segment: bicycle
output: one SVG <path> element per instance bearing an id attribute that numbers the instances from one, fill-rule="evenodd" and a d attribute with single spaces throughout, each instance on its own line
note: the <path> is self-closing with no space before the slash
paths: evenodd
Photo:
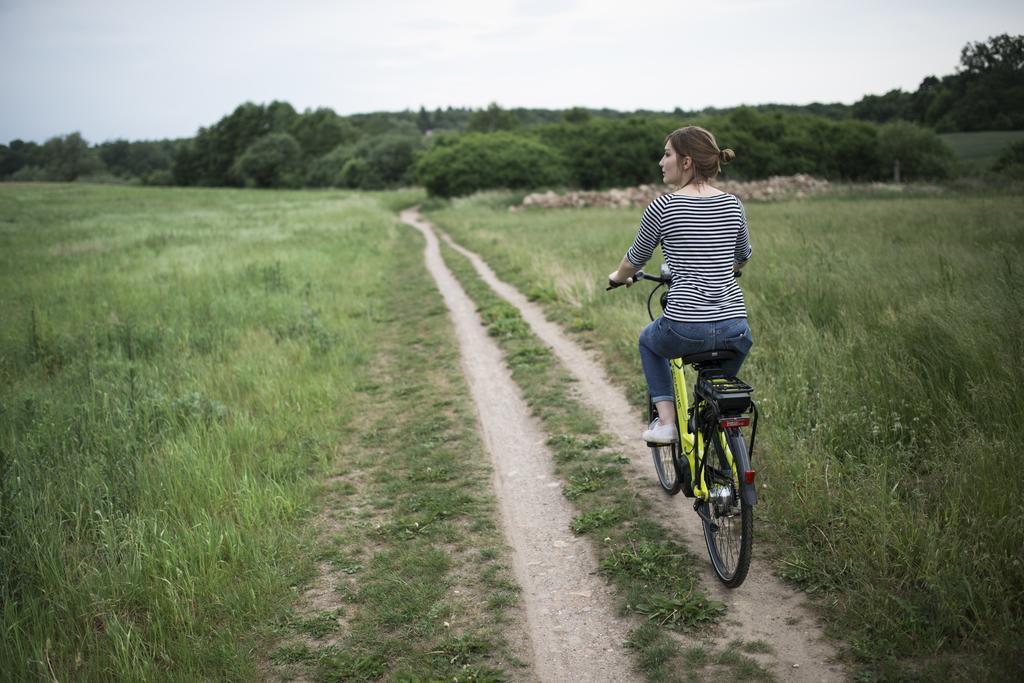
<path id="1" fill-rule="evenodd" d="M 694 498 L 694 510 L 701 519 L 709 556 L 716 575 L 729 588 L 739 587 L 746 578 L 751 560 L 753 537 L 753 508 L 756 503 L 755 472 L 751 464 L 759 413 L 750 386 L 737 378 L 726 375 L 719 364 L 736 357 L 736 353 L 729 350 L 713 350 L 670 360 L 674 391 L 679 440 L 671 444 L 649 444 L 660 486 L 670 496 L 682 491 L 685 496 Z M 639 271 L 633 278 L 636 283 L 644 279 L 658 283 L 651 291 L 646 301 L 650 320 L 656 319 L 650 306 L 654 296 L 661 287 L 666 287 L 659 300 L 664 311 L 672 276 L 663 264 L 661 277 Z M 693 402 L 689 400 L 684 369 L 688 365 L 693 366 L 696 376 L 693 386 Z M 657 419 L 657 411 L 648 393 L 649 420 Z M 744 430 L 749 430 L 749 450 Z"/>

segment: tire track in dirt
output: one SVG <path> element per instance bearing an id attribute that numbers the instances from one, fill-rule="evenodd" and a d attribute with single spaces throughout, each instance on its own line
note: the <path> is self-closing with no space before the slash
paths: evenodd
<path id="1" fill-rule="evenodd" d="M 741 588 L 730 590 L 721 585 L 707 561 L 703 563 L 702 584 L 706 593 L 727 606 L 727 627 L 718 646 L 737 638 L 747 641 L 763 640 L 771 645 L 773 653 L 754 657 L 782 681 L 842 681 L 850 678 L 837 660 L 837 647 L 824 636 L 815 611 L 804 595 L 786 586 L 774 576 L 763 562 L 758 562 L 758 544 L 755 532 L 755 553 L 750 573 Z M 448 234 L 440 233 L 446 243 L 470 260 L 478 274 L 500 297 L 518 309 L 535 334 L 544 342 L 577 380 L 580 398 L 598 413 L 607 429 L 630 460 L 634 478 L 641 483 L 640 490 L 655 503 L 655 512 L 668 527 L 679 530 L 679 539 L 700 558 L 707 558 L 700 520 L 693 511 L 691 500 L 681 495 L 671 498 L 664 495 L 658 485 L 648 449 L 639 441 L 643 426 L 621 391 L 610 382 L 598 361 L 567 336 L 558 325 L 546 319 L 541 308 L 530 301 L 514 287 L 500 280 L 480 256 L 456 243 Z"/>
<path id="2" fill-rule="evenodd" d="M 534 675 L 541 681 L 624 681 L 638 678 L 623 647 L 630 625 L 614 613 L 610 586 L 594 574 L 597 562 L 587 540 L 573 535 L 569 526 L 574 511 L 561 492 L 562 483 L 553 474 L 552 456 L 545 444 L 545 435 L 532 417 L 496 343 L 487 334 L 477 314 L 476 307 L 443 262 L 436 234 L 412 209 L 401 213 L 402 220 L 419 231 L 426 238 L 425 261 L 449 310 L 460 346 L 461 363 L 478 415 L 484 444 L 494 465 L 494 479 L 504 532 L 512 549 L 513 569 L 520 586 L 530 634 Z"/>

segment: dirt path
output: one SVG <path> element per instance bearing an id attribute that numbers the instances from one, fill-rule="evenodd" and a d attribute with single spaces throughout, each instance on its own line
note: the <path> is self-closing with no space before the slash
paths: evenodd
<path id="1" fill-rule="evenodd" d="M 461 362 L 479 417 L 484 444 L 494 464 L 496 489 L 505 535 L 513 549 L 513 567 L 524 601 L 531 641 L 533 666 L 536 677 L 543 681 L 623 681 L 637 679 L 623 644 L 630 626 L 614 614 L 609 586 L 593 573 L 597 564 L 587 540 L 572 535 L 569 525 L 574 512 L 560 491 L 562 483 L 553 475 L 552 458 L 541 432 L 507 369 L 500 349 L 488 336 L 477 315 L 475 306 L 444 264 L 435 232 L 413 211 L 402 212 L 402 220 L 422 232 L 427 242 L 425 262 L 445 300 L 460 343 Z"/>
<path id="2" fill-rule="evenodd" d="M 842 681 L 848 678 L 842 666 L 834 663 L 837 648 L 823 636 L 815 613 L 801 594 L 785 586 L 773 576 L 763 562 L 759 562 L 755 542 L 755 555 L 750 574 L 741 588 L 731 591 L 721 586 L 708 563 L 701 579 L 707 594 L 727 605 L 729 626 L 720 645 L 738 637 L 746 641 L 763 640 L 771 645 L 773 652 L 755 657 L 782 681 Z M 623 452 L 630 456 L 634 476 L 643 481 L 642 491 L 651 497 L 669 526 L 680 531 L 680 539 L 699 557 L 706 557 L 702 528 L 689 500 L 680 495 L 669 500 L 658 488 L 649 452 L 638 438 L 643 426 L 621 392 L 608 379 L 599 363 L 567 336 L 558 325 L 547 320 L 540 307 L 530 302 L 515 288 L 499 279 L 479 256 L 455 243 L 447 234 L 442 236 L 448 244 L 470 259 L 478 274 L 501 297 L 517 308 L 538 337 L 545 343 L 576 378 L 581 399 L 599 413 L 606 428 L 618 441 Z"/>

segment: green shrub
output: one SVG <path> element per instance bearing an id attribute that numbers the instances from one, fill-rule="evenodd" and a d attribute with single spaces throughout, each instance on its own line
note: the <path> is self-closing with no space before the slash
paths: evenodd
<path id="1" fill-rule="evenodd" d="M 19 139 L 11 140 L 10 145 L 0 145 L 0 179 L 5 179 L 11 177 L 20 170 L 32 166 L 43 166 L 41 146 L 34 142 L 26 142 Z"/>
<path id="2" fill-rule="evenodd" d="M 585 122 L 551 124 L 540 128 L 538 134 L 541 141 L 559 151 L 564 158 L 570 162 L 573 184 L 587 190 L 658 182 L 661 174 L 657 163 L 662 153 L 665 136 L 679 125 L 674 122 L 660 119 L 631 118 L 626 120 L 593 119 Z"/>
<path id="3" fill-rule="evenodd" d="M 340 145 L 330 152 L 318 158 L 309 165 L 305 179 L 306 185 L 318 187 L 330 186 L 369 190 L 375 190 L 411 184 L 413 180 L 412 174 L 413 158 L 421 143 L 420 135 L 384 134 L 366 138 L 355 145 Z"/>
<path id="4" fill-rule="evenodd" d="M 42 145 L 12 141 L 11 146 L 0 149 L 0 164 L 3 170 L 3 176 L 10 176 L 13 180 L 32 181 L 52 181 L 69 182 L 83 176 L 104 174 L 107 170 L 101 157 L 78 132 L 52 137 Z"/>
<path id="5" fill-rule="evenodd" d="M 849 120 L 838 121 L 810 114 L 760 111 L 749 107 L 740 107 L 727 115 L 697 122 L 714 133 L 721 148 L 732 147 L 737 153 L 736 162 L 723 168 L 726 176 L 739 179 L 751 179 L 803 173 L 833 180 L 869 180 L 879 178 L 881 165 L 878 146 L 878 125 L 869 123 Z"/>
<path id="6" fill-rule="evenodd" d="M 315 159 L 308 167 L 305 182 L 306 186 L 317 187 L 344 187 L 340 174 L 345 165 L 353 156 L 353 146 L 344 144 L 338 146 L 329 152 Z"/>
<path id="7" fill-rule="evenodd" d="M 174 178 L 172 172 L 168 169 L 154 171 L 146 175 L 141 178 L 141 184 L 149 186 L 174 186 Z"/>
<path id="8" fill-rule="evenodd" d="M 46 181 L 50 179 L 46 171 L 42 167 L 36 166 L 23 166 L 10 176 L 13 181 L 22 182 L 29 182 Z"/>
<path id="9" fill-rule="evenodd" d="M 380 184 L 380 180 L 373 175 L 369 165 L 366 160 L 360 157 L 352 157 L 345 162 L 338 174 L 338 183 L 340 187 L 358 188 L 364 186 L 376 186 Z"/>
<path id="10" fill-rule="evenodd" d="M 902 180 L 940 179 L 947 178 L 953 173 L 955 156 L 951 148 L 932 130 L 904 121 L 895 121 L 883 125 L 879 132 L 879 154 L 882 165 L 880 172 L 883 178 L 890 173 L 896 161 L 899 161 Z"/>
<path id="11" fill-rule="evenodd" d="M 877 170 L 881 164 L 881 154 L 878 144 L 878 127 L 862 121 L 846 120 L 832 125 L 830 139 L 830 145 L 835 161 L 835 175 L 825 173 L 826 177 L 859 181 L 870 180 L 877 177 Z"/>
<path id="12" fill-rule="evenodd" d="M 235 165 L 235 171 L 244 181 L 247 186 L 269 188 L 296 186 L 301 154 L 301 149 L 295 139 L 287 133 L 269 133 L 253 142 L 238 159 Z"/>
<path id="13" fill-rule="evenodd" d="M 414 135 L 396 134 L 384 134 L 367 138 L 358 143 L 353 150 L 353 156 L 362 160 L 366 167 L 358 177 L 358 182 L 345 182 L 344 186 L 361 189 L 380 189 L 411 183 L 413 179 L 412 171 L 414 154 L 421 144 L 421 137 L 418 133 Z"/>
<path id="14" fill-rule="evenodd" d="M 527 189 L 564 185 L 570 180 L 563 157 L 558 151 L 529 136 L 504 132 L 488 134 L 471 133 L 456 137 L 443 137 L 421 154 L 415 166 L 416 177 L 431 195 L 446 197 L 467 195 L 479 190 L 496 188 Z"/>
<path id="15" fill-rule="evenodd" d="M 107 169 L 116 176 L 123 178 L 144 178 L 151 172 L 169 170 L 172 164 L 176 143 L 170 140 L 152 141 L 137 141 L 133 142 L 123 139 L 119 139 L 101 144 L 95 148 Z"/>
<path id="16" fill-rule="evenodd" d="M 1024 141 L 1020 141 L 1011 145 L 1002 153 L 993 166 L 993 171 L 1001 174 L 1016 180 L 1024 180 Z"/>

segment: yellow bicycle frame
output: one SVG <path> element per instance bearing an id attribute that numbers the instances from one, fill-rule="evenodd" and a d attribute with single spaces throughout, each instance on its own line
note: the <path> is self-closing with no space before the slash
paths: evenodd
<path id="1" fill-rule="evenodd" d="M 690 467 L 690 480 L 693 484 L 693 493 L 695 497 L 705 501 L 709 500 L 710 494 L 702 468 L 699 482 L 696 476 L 697 465 L 696 456 L 698 450 L 706 455 L 702 434 L 692 434 L 687 431 L 689 402 L 682 358 L 670 359 L 670 365 L 675 397 L 675 404 L 681 452 L 685 459 L 685 465 Z M 723 433 L 719 432 L 720 439 L 733 476 L 735 486 L 739 491 L 739 479 L 733 456 Z"/>

